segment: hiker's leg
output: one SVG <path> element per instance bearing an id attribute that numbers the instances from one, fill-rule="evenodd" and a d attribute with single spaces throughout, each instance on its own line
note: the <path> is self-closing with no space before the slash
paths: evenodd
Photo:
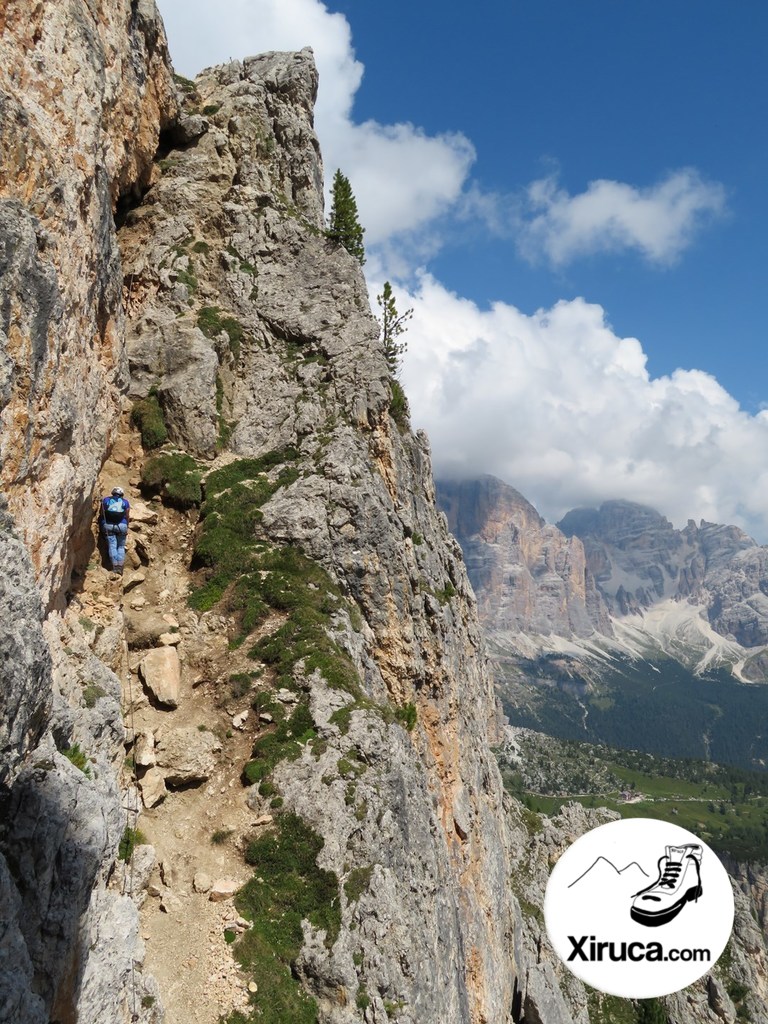
<path id="1" fill-rule="evenodd" d="M 121 572 L 124 564 L 128 527 L 126 523 L 119 523 L 115 529 L 116 553 L 114 563 L 116 568 Z"/>
<path id="2" fill-rule="evenodd" d="M 107 542 L 109 558 L 111 567 L 114 571 L 117 561 L 117 538 L 115 532 L 115 527 L 111 524 L 106 524 L 104 530 Z"/>

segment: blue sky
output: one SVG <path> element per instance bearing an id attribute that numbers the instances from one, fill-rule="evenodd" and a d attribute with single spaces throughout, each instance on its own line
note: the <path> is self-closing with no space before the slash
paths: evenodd
<path id="1" fill-rule="evenodd" d="M 768 413 L 762 297 L 768 254 L 766 41 L 768 8 L 761 0 L 622 3 L 617 0 L 509 0 L 450 11 L 433 0 L 414 5 L 392 0 L 384 9 L 360 0 L 323 4 L 317 0 L 159 0 L 177 69 L 191 76 L 204 65 L 269 49 L 314 48 L 321 76 L 316 123 L 329 177 L 339 165 L 351 178 L 367 233 L 367 274 L 373 296 L 389 276 L 404 303 L 415 307 L 403 373 L 416 425 L 428 428 L 438 471 L 447 475 L 494 472 L 523 491 L 551 521 L 571 506 L 622 496 L 654 505 L 679 524 L 689 517 L 735 522 L 768 540 Z"/>
<path id="2" fill-rule="evenodd" d="M 765 379 L 755 379 L 767 335 L 761 309 L 768 259 L 768 66 L 768 6 L 757 0 L 740 4 L 671 1 L 626 3 L 609 0 L 482 3 L 468 17 L 445 17 L 437 3 L 390 3 L 383 18 L 371 4 L 350 0 L 333 6 L 348 17 L 356 50 L 367 68 L 353 108 L 360 121 L 372 116 L 384 124 L 405 117 L 433 132 L 459 130 L 472 140 L 478 155 L 472 174 L 484 190 L 511 192 L 555 170 L 563 187 L 576 194 L 597 178 L 650 186 L 670 170 L 694 166 L 704 178 L 724 185 L 727 212 L 702 232 L 673 266 L 651 266 L 635 253 L 596 255 L 558 269 L 533 267 L 517 257 L 510 239 L 489 239 L 480 232 L 462 231 L 429 266 L 444 283 L 481 303 L 494 299 L 510 300 L 530 312 L 559 298 L 581 295 L 604 306 L 616 331 L 642 338 L 653 375 L 693 366 L 708 370 L 750 410 L 768 398 Z"/>

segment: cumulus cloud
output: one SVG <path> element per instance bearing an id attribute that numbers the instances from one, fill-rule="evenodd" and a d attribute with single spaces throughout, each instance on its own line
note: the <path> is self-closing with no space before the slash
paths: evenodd
<path id="1" fill-rule="evenodd" d="M 204 67 L 271 50 L 296 50 L 312 46 L 321 79 L 316 110 L 316 128 L 321 144 L 328 179 L 339 166 L 350 180 L 354 190 L 367 245 L 374 245 L 402 233 L 421 229 L 457 202 L 475 156 L 471 142 L 458 132 L 430 135 L 410 123 L 383 125 L 371 120 L 358 124 L 352 116 L 354 97 L 363 76 L 363 67 L 354 55 L 349 24 L 341 14 L 331 14 L 320 0 L 217 0 L 159 0 L 175 66 L 186 75 L 193 76 Z"/>
<path id="2" fill-rule="evenodd" d="M 611 180 L 592 181 L 584 192 L 573 196 L 558 185 L 556 175 L 532 182 L 527 189 L 527 212 L 519 227 L 519 247 L 522 254 L 533 261 L 545 259 L 555 266 L 563 265 L 580 256 L 626 249 L 638 250 L 651 264 L 673 263 L 691 242 L 697 230 L 708 220 L 722 214 L 725 208 L 725 192 L 721 184 L 705 182 L 694 169 L 683 169 L 670 174 L 652 187 L 642 188 Z"/>
<path id="3" fill-rule="evenodd" d="M 489 472 L 517 487 L 552 522 L 571 508 L 620 497 L 654 506 L 681 526 L 689 517 L 739 524 L 764 542 L 768 539 L 768 472 L 764 457 L 768 441 L 768 413 L 748 416 L 711 375 L 698 370 L 678 370 L 669 376 L 651 378 L 640 341 L 614 335 L 602 308 L 578 298 L 529 315 L 500 302 L 485 310 L 447 290 L 425 273 L 413 295 L 396 288 L 400 306 L 415 306 L 403 375 L 415 425 L 426 428 L 432 442 L 436 473 L 449 477 L 465 477 Z"/>

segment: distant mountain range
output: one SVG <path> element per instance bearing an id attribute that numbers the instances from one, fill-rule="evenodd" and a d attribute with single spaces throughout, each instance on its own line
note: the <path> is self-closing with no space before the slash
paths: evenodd
<path id="1" fill-rule="evenodd" d="M 768 731 L 759 732 L 768 717 L 768 687 L 743 685 L 768 682 L 768 551 L 737 527 L 690 521 L 679 531 L 661 513 L 640 504 L 619 500 L 569 511 L 557 525 L 547 524 L 520 492 L 491 476 L 470 480 L 437 483 L 438 502 L 462 548 L 507 712 L 517 722 L 570 738 L 590 738 L 679 756 L 710 757 L 760 767 L 768 760 Z M 681 702 L 673 721 L 659 710 Z M 755 720 L 745 732 L 744 718 Z"/>

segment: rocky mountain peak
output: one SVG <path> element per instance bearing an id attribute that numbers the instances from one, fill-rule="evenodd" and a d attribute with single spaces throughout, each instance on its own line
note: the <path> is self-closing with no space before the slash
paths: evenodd
<path id="1" fill-rule="evenodd" d="M 608 634 L 612 632 L 609 617 L 587 569 L 583 544 L 578 538 L 568 538 L 557 528 L 547 524 L 534 508 L 518 491 L 492 476 L 458 482 L 438 482 L 438 501 L 463 549 L 469 575 L 477 596 L 480 615 L 489 636 L 499 640 L 515 631 L 542 635 L 587 636 L 596 629 Z"/>

